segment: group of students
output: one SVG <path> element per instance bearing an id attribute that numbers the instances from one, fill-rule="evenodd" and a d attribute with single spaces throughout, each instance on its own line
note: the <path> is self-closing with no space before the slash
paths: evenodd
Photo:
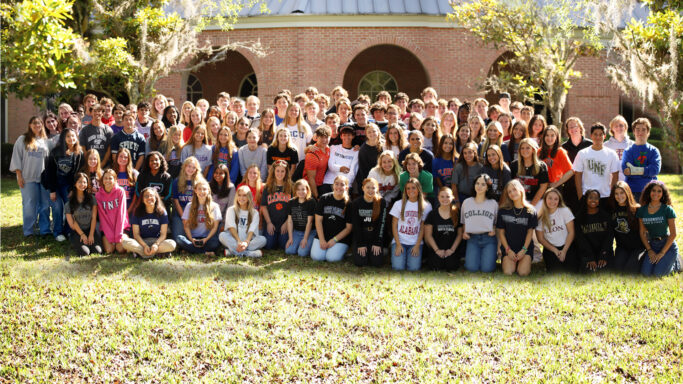
<path id="1" fill-rule="evenodd" d="M 293 97 L 286 89 L 274 98 L 274 107 L 259 112 L 260 101 L 254 95 L 244 101 L 221 92 L 214 107 L 204 100 L 183 103 L 179 111 L 165 96 L 127 107 L 87 94 L 81 116 L 63 103 L 57 115 L 50 113 L 30 118 L 27 132 L 16 141 L 10 166 L 21 188 L 25 237 L 33 235 L 36 223 L 41 235 L 53 235 L 59 242 L 68 239 L 77 254 L 128 252 L 144 258 L 171 253 L 178 248 L 191 253 L 216 253 L 221 246 L 225 255 L 261 257 L 261 249 L 276 249 L 321 261 L 340 261 L 350 251 L 354 264 L 381 266 L 389 256 L 394 270 L 458 269 L 462 260 L 468 271 L 493 272 L 499 259 L 505 274 L 529 275 L 533 261 L 543 259 L 548 270 L 595 271 L 605 268 L 661 276 L 680 269 L 673 209 L 667 187 L 656 179 L 662 165 L 658 149 L 647 142 L 652 125 L 645 117 L 631 123 L 635 141 L 629 140 L 627 121 L 619 115 L 607 127 L 597 123 L 590 127 L 590 141 L 579 118 L 569 117 L 562 128 L 570 139 L 561 145 L 561 131 L 521 103 L 510 103 L 510 95 L 501 93 L 499 103 L 490 107 L 484 98 L 473 103 L 438 99 L 434 88 L 425 89 L 420 100 L 381 92 L 373 105 L 365 95 L 350 103 L 345 89 L 336 86 L 331 99 L 312 87 Z"/>

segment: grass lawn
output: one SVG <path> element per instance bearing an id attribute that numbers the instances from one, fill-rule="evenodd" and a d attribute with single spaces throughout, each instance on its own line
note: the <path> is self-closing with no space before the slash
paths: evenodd
<path id="1" fill-rule="evenodd" d="M 190 382 L 465 382 L 683 382 L 683 277 L 679 274 L 656 280 L 604 273 L 589 276 L 546 275 L 538 265 L 529 278 L 465 273 L 395 273 L 388 269 L 360 269 L 347 262 L 331 266 L 274 252 L 259 260 L 179 256 L 151 261 L 115 256 L 65 257 L 67 245 L 41 239 L 24 240 L 21 234 L 21 198 L 14 179 L 2 179 L 0 278 L 0 383 L 29 382 L 183 383 Z M 683 207 L 683 176 L 666 176 L 662 179 L 672 187 L 676 207 Z M 683 230 L 680 210 L 677 228 Z"/>

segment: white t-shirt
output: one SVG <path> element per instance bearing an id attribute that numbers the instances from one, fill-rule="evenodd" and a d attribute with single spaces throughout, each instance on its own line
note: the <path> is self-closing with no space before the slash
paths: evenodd
<path id="1" fill-rule="evenodd" d="M 359 151 L 353 149 L 353 147 L 349 149 L 344 148 L 341 144 L 337 145 L 330 146 L 330 156 L 328 162 L 328 167 L 323 180 L 323 184 L 333 184 L 335 178 L 340 174 L 344 175 L 348 178 L 350 186 L 352 185 L 358 170 L 358 161 Z M 340 173 L 340 167 L 347 167 L 350 169 L 349 173 Z"/>
<path id="2" fill-rule="evenodd" d="M 253 232 L 256 236 L 260 233 L 258 231 L 259 221 L 259 214 L 257 210 L 253 210 L 251 222 L 248 226 L 248 211 L 244 210 L 240 210 L 236 226 L 235 221 L 235 212 L 236 208 L 234 205 L 227 208 L 226 214 L 225 226 L 228 233 L 227 228 L 236 228 L 236 229 L 241 240 L 245 240 L 249 232 Z"/>
<path id="3" fill-rule="evenodd" d="M 555 247 L 560 247 L 564 245 L 568 236 L 567 223 L 571 221 L 575 218 L 571 211 L 568 207 L 560 207 L 553 213 L 548 216 L 550 227 L 546 228 L 539 216 L 538 225 L 536 230 L 543 231 L 545 239 Z"/>
<path id="4" fill-rule="evenodd" d="M 613 150 L 617 153 L 620 163 L 622 159 L 624 151 L 633 144 L 627 134 L 625 138 L 621 143 L 614 137 L 612 137 L 604 143 L 604 146 Z M 622 181 L 626 180 L 622 170 L 619 166 L 619 180 Z"/>
<path id="5" fill-rule="evenodd" d="M 305 149 L 312 139 L 313 136 L 309 127 L 308 133 L 307 131 L 300 132 L 297 125 L 289 125 L 285 126 L 283 121 L 277 128 L 284 127 L 288 129 L 294 146 L 297 150 L 299 159 L 301 160 L 305 159 Z M 308 124 L 304 122 L 304 123 L 308 128 Z"/>
<path id="6" fill-rule="evenodd" d="M 474 197 L 466 198 L 462 204 L 461 211 L 461 223 L 465 225 L 465 232 L 472 234 L 481 234 L 491 232 L 495 227 L 498 207 L 498 203 L 492 199 L 488 199 L 481 203 L 477 203 Z"/>
<path id="7" fill-rule="evenodd" d="M 207 236 L 210 232 L 210 228 L 207 228 L 205 224 L 206 217 L 206 213 L 203 208 L 199 208 L 197 214 L 197 227 L 191 230 L 192 237 L 198 238 L 196 237 L 202 238 Z M 210 208 L 214 222 L 219 223 L 222 219 L 222 215 L 220 210 L 220 206 L 216 203 L 212 201 Z M 192 205 L 192 202 L 189 202 L 183 211 L 182 220 L 189 220 L 189 217 Z"/>
<path id="8" fill-rule="evenodd" d="M 418 236 L 422 225 L 427 216 L 432 209 L 431 204 L 426 201 L 423 207 L 423 214 L 421 218 L 418 217 L 418 203 L 407 201 L 404 213 L 404 220 L 401 219 L 401 215 L 402 201 L 397 201 L 393 206 L 390 212 L 390 215 L 398 219 L 398 225 L 397 225 L 400 244 L 413 245 L 417 243 Z M 395 239 L 391 241 L 395 244 Z"/>
<path id="9" fill-rule="evenodd" d="M 594 150 L 591 146 L 579 151 L 574 161 L 573 168 L 574 172 L 582 172 L 582 194 L 591 189 L 595 189 L 599 191 L 601 198 L 609 197 L 611 190 L 610 188 L 612 173 L 620 171 L 620 162 L 618 156 L 614 150 L 604 147 L 599 151 Z"/>

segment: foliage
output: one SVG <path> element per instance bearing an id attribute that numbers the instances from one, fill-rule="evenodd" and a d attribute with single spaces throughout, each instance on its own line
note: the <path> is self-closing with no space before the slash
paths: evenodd
<path id="1" fill-rule="evenodd" d="M 21 2 L 3 2 L 0 6 L 0 14 L 2 26 L 2 44 L 1 52 L 3 65 L 2 78 L 4 93 L 11 92 L 22 98 L 31 97 L 36 104 L 41 104 L 45 95 L 54 93 L 64 89 L 74 89 L 82 86 L 84 78 L 83 68 L 72 53 L 78 37 L 71 29 L 65 26 L 65 22 L 71 18 L 70 12 L 73 2 L 69 0 L 26 0 Z"/>
<path id="2" fill-rule="evenodd" d="M 536 267 L 529 278 L 506 277 L 499 271 L 492 275 L 436 272 L 398 273 L 385 268 L 357 268 L 350 263 L 317 263 L 307 258 L 283 257 L 281 252 L 271 252 L 260 260 L 179 256 L 149 261 L 116 256 L 64 257 L 67 245 L 48 240 L 25 241 L 21 236 L 20 195 L 14 179 L 2 179 L 1 209 L 2 243 L 0 261 L 0 382 L 162 382 L 166 383 L 225 382 L 519 382 L 576 383 L 603 382 L 683 382 L 681 334 L 683 299 L 682 274 L 656 279 L 606 274 L 590 275 L 546 275 Z M 663 180 L 672 188 L 676 206 L 683 204 L 682 176 L 663 176 Z"/>
<path id="3" fill-rule="evenodd" d="M 485 87 L 494 91 L 510 91 L 525 98 L 527 102 L 541 103 L 551 114 L 555 125 L 561 122 L 561 114 L 566 102 L 567 91 L 572 87 L 572 80 L 581 76 L 580 72 L 573 68 L 580 56 L 597 54 L 602 47 L 598 36 L 593 28 L 578 25 L 576 19 L 584 10 L 582 4 L 569 0 L 552 0 L 540 2 L 533 0 L 476 0 L 472 1 L 456 0 L 451 3 L 454 11 L 448 15 L 449 20 L 457 22 L 481 39 L 483 43 L 512 54 L 504 55 L 500 64 L 501 70 L 500 74 L 492 74 L 486 79 Z"/>

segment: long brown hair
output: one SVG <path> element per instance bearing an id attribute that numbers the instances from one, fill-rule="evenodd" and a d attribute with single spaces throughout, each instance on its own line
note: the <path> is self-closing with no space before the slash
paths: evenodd
<path id="1" fill-rule="evenodd" d="M 208 191 L 204 205 L 205 219 L 205 226 L 210 229 L 213 225 L 214 220 L 213 215 L 211 208 L 212 202 L 211 190 L 208 182 L 202 178 L 203 179 L 198 180 L 194 185 L 193 193 L 189 215 L 188 222 L 191 229 L 195 229 L 198 225 L 199 199 L 197 194 L 197 190 L 200 185 L 205 185 Z"/>
<path id="2" fill-rule="evenodd" d="M 44 139 L 47 137 L 45 131 L 45 127 L 42 119 L 38 116 L 32 116 L 28 123 L 28 129 L 24 136 L 24 141 L 25 149 L 29 151 L 35 151 L 37 148 L 36 138 L 40 138 Z M 39 121 L 42 127 L 39 132 L 39 136 L 36 136 L 31 129 L 31 124 L 35 121 Z"/>
<path id="3" fill-rule="evenodd" d="M 378 193 L 379 189 L 379 184 L 375 179 L 371 178 L 366 178 L 362 183 L 361 190 L 366 184 L 370 183 L 374 184 L 375 188 L 375 194 L 373 198 L 373 204 L 371 220 L 375 220 L 379 217 L 382 199 L 381 195 Z M 364 198 L 364 196 L 360 198 Z"/>
<path id="4" fill-rule="evenodd" d="M 450 217 L 454 227 L 457 227 L 459 223 L 459 210 L 457 204 L 451 202 L 450 208 Z M 443 192 L 447 192 L 451 198 L 451 201 L 454 199 L 454 197 L 453 192 L 451 188 L 447 186 L 441 186 L 437 194 L 437 198 L 438 200 L 438 195 Z"/>
<path id="5" fill-rule="evenodd" d="M 468 178 L 469 167 L 467 163 L 463 154 L 466 149 L 469 149 L 473 151 L 474 155 L 473 161 L 475 164 L 479 163 L 478 153 L 477 148 L 477 144 L 471 141 L 464 144 L 459 157 L 456 164 L 461 164 L 464 172 L 465 178 Z"/>
<path id="6" fill-rule="evenodd" d="M 231 130 L 226 126 L 222 126 L 224 127 L 220 127 L 217 133 L 217 137 L 215 139 L 214 147 L 212 153 L 212 162 L 215 168 L 218 164 L 218 160 L 221 148 L 227 148 L 228 152 L 228 163 L 229 165 L 232 161 L 233 154 L 238 150 L 232 140 Z M 219 138 L 222 131 L 227 131 L 228 140 L 226 145 L 221 144 Z"/>
<path id="7" fill-rule="evenodd" d="M 561 138 L 559 130 L 555 125 L 549 125 L 540 135 L 541 140 L 539 153 L 539 157 L 542 159 L 551 158 L 555 158 L 560 147 L 559 143 L 560 143 Z M 548 146 L 545 141 L 545 137 L 549 131 L 555 132 L 556 136 L 556 141 L 552 146 Z"/>
<path id="8" fill-rule="evenodd" d="M 405 220 L 405 208 L 409 199 L 407 195 L 407 188 L 408 184 L 412 184 L 416 186 L 418 191 L 417 203 L 418 207 L 418 217 L 421 222 L 426 202 L 423 194 L 421 185 L 418 179 L 410 177 L 404 186 L 404 190 L 402 195 L 401 204 L 401 220 Z"/>
<path id="9" fill-rule="evenodd" d="M 96 149 L 90 149 L 85 152 L 83 159 L 84 159 L 83 164 L 80 171 L 86 174 L 86 175 L 90 175 L 90 168 L 88 163 L 91 155 L 95 156 L 97 160 L 97 165 L 95 171 L 95 177 L 100 184 L 103 173 L 101 166 L 101 162 L 100 158 L 99 153 Z M 95 193 L 92 190 L 93 186 L 91 182 L 88 188 L 88 192 Z"/>
<path id="10" fill-rule="evenodd" d="M 141 217 L 147 214 L 146 210 L 146 206 L 144 202 L 144 197 L 146 192 L 152 193 L 155 197 L 155 201 L 154 206 L 153 213 L 158 216 L 162 216 L 166 214 L 163 202 L 158 193 L 155 187 L 148 187 L 143 189 L 140 193 L 140 198 L 136 200 L 136 205 L 133 211 L 136 217 Z"/>
<path id="11" fill-rule="evenodd" d="M 118 162 L 118 158 L 122 153 L 126 153 L 128 156 L 128 160 L 125 171 L 127 176 L 128 185 L 132 187 L 135 186 L 136 177 L 133 171 L 132 160 L 132 156 L 130 152 L 127 148 L 120 148 L 117 155 L 117 163 L 115 169 L 117 172 L 117 178 L 120 171 Z"/>
<path id="12" fill-rule="evenodd" d="M 627 221 L 630 228 L 637 228 L 637 224 L 636 211 L 640 206 L 635 200 L 629 185 L 624 181 L 617 181 L 613 187 L 612 187 L 610 195 L 608 200 L 612 208 L 612 212 L 619 205 L 615 198 L 615 193 L 617 189 L 622 189 L 626 196 L 627 217 Z"/>
<path id="13" fill-rule="evenodd" d="M 283 180 L 283 192 L 288 195 L 292 195 L 294 190 L 289 172 L 290 168 L 287 162 L 283 160 L 278 160 L 273 163 L 270 168 L 267 177 L 265 185 L 265 189 L 266 193 L 271 193 L 275 192 L 276 185 L 276 181 L 275 172 L 276 167 L 283 167 L 285 171 L 285 176 Z"/>

